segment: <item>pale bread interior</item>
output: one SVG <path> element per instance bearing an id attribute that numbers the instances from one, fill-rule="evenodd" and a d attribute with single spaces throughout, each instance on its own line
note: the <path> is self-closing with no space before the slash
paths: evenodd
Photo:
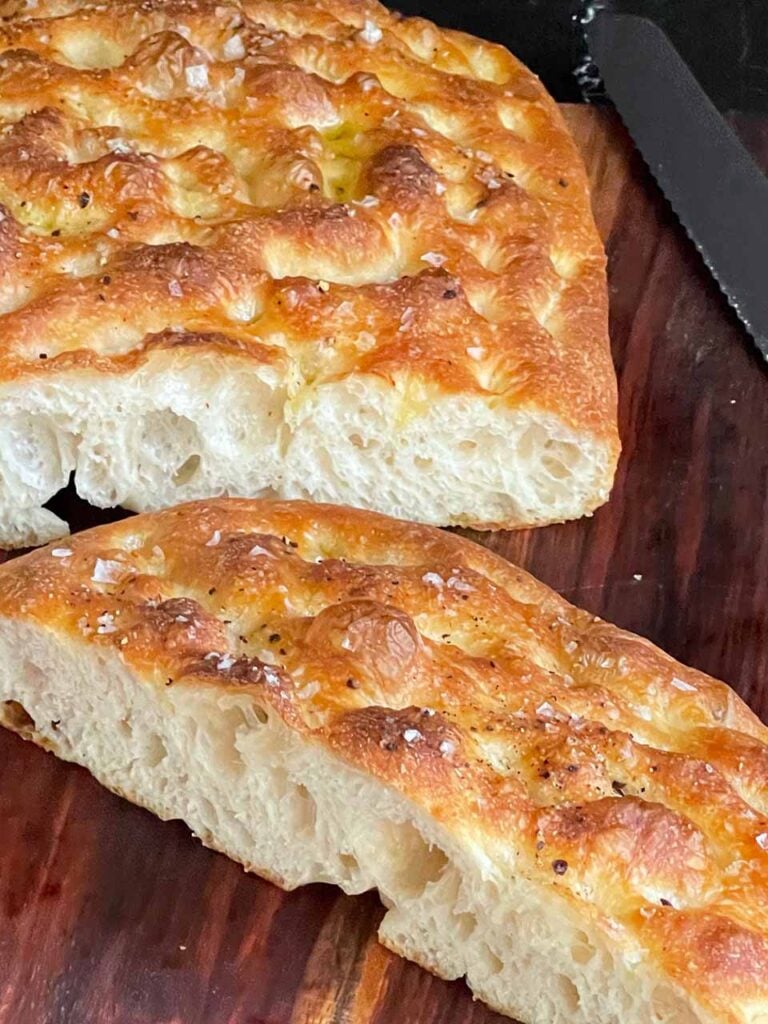
<path id="1" fill-rule="evenodd" d="M 103 784 L 165 818 L 182 818 L 203 842 L 289 889 L 310 882 L 331 882 L 350 894 L 376 888 L 388 910 L 379 929 L 382 943 L 446 978 L 466 977 L 475 995 L 501 1011 L 532 1024 L 702 1024 L 713 1020 L 658 974 L 640 952 L 613 940 L 612 950 L 599 923 L 579 914 L 553 889 L 515 873 L 514 864 L 496 861 L 473 842 L 471 830 L 449 833 L 406 798 L 288 728 L 279 717 L 256 705 L 253 694 L 211 685 L 158 686 L 138 677 L 114 653 L 60 639 L 52 629 L 8 620 L 0 624 L 0 718 L 10 727 L 90 770 Z"/>
<path id="2" fill-rule="evenodd" d="M 527 525 L 576 518 L 607 500 L 614 453 L 606 442 L 572 429 L 557 416 L 534 408 L 507 409 L 470 395 L 434 396 L 363 374 L 317 386 L 285 384 L 270 367 L 196 353 L 193 360 L 157 356 L 135 372 L 117 376 L 78 371 L 5 385 L 0 393 L 0 544 L 9 548 L 44 543 L 66 533 L 68 526 L 41 506 L 66 485 L 72 473 L 78 493 L 95 506 L 147 511 L 210 495 L 300 497 L 365 508 L 436 525 Z"/>

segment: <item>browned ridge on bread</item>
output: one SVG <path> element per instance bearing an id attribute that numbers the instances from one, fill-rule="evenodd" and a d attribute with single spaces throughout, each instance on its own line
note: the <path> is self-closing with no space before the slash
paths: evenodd
<path id="1" fill-rule="evenodd" d="M 286 887 L 327 880 L 353 893 L 377 887 L 387 907 L 380 936 L 387 945 L 446 977 L 465 976 L 479 998 L 521 1020 L 547 1024 L 764 1024 L 768 1010 L 768 732 L 729 687 L 671 659 L 651 644 L 580 611 L 519 569 L 462 538 L 369 513 L 320 505 L 229 500 L 193 504 L 101 527 L 12 561 L 0 569 L 0 704 L 6 724 L 65 758 L 85 764 L 105 785 L 165 817 L 182 817 L 205 842 Z"/>
<path id="2" fill-rule="evenodd" d="M 608 497 L 618 450 L 615 379 L 608 348 L 605 258 L 591 214 L 585 172 L 556 107 L 537 79 L 503 48 L 420 20 L 401 18 L 371 0 L 117 0 L 111 3 L 41 0 L 4 4 L 0 31 L 0 544 L 38 543 L 65 533 L 65 525 L 42 506 L 74 474 L 79 492 L 94 504 L 145 510 L 220 493 L 328 499 L 440 524 L 528 526 L 587 514 Z"/>

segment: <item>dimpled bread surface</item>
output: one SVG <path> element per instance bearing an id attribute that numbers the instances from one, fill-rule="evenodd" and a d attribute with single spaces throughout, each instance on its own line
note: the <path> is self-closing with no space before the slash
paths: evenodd
<path id="1" fill-rule="evenodd" d="M 465 976 L 476 995 L 503 1012 L 537 1024 L 765 1024 L 768 1012 L 768 732 L 728 686 L 674 661 L 647 642 L 571 606 L 524 572 L 463 538 L 363 511 L 302 503 L 223 499 L 150 514 L 91 530 L 12 561 L 0 568 L 0 708 L 6 724 L 61 756 L 85 765 L 108 787 L 166 817 L 182 817 L 204 842 L 284 887 L 331 881 L 350 893 L 377 888 L 387 908 L 379 933 L 384 944 L 447 978 Z"/>
<path id="2" fill-rule="evenodd" d="M 420 20 L 402 18 L 367 0 L 287 0 L 217 3 L 206 0 L 116 0 L 111 4 L 38 0 L 0 3 L 0 543 L 8 547 L 43 542 L 66 532 L 66 525 L 42 505 L 74 475 L 79 493 L 95 505 L 147 510 L 216 494 L 313 498 L 366 507 L 439 525 L 532 525 L 584 515 L 607 499 L 618 453 L 615 377 L 608 348 L 605 258 L 591 215 L 585 173 L 556 106 L 537 79 L 503 48 Z"/>

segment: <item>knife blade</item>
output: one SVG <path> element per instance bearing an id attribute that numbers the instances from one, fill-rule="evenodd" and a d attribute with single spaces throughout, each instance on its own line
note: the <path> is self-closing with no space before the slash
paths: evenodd
<path id="1" fill-rule="evenodd" d="M 584 24 L 588 45 L 610 96 L 638 148 L 671 205 L 725 295 L 764 356 L 768 361 L 768 180 L 711 101 L 661 28 L 643 16 L 599 10 Z"/>

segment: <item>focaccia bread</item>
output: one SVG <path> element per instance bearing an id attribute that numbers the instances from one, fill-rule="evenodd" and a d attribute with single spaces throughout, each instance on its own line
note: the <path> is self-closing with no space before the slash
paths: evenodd
<path id="1" fill-rule="evenodd" d="M 556 107 L 537 79 L 503 48 L 390 13 L 371 0 L 116 0 L 110 3 L 6 0 L 0 30 L 0 545 L 42 542 L 64 533 L 66 525 L 41 506 L 74 475 L 79 493 L 95 505 L 145 510 L 218 494 L 315 498 L 366 507 L 437 524 L 530 526 L 587 514 L 607 498 L 618 452 L 615 379 L 607 344 L 605 259 L 590 211 L 585 172 Z"/>
<path id="2" fill-rule="evenodd" d="M 223 499 L 143 516 L 89 531 L 0 567 L 0 706 L 5 724 L 68 760 L 85 765 L 106 786 L 166 818 L 182 818 L 204 842 L 286 888 L 328 881 L 353 894 L 376 887 L 388 909 L 379 932 L 384 944 L 446 978 L 466 977 L 475 994 L 504 1013 L 541 1024 L 764 1024 L 768 1010 L 768 732 L 728 686 L 675 662 L 648 643 L 572 607 L 536 580 L 475 544 L 433 529 L 330 506 Z"/>

